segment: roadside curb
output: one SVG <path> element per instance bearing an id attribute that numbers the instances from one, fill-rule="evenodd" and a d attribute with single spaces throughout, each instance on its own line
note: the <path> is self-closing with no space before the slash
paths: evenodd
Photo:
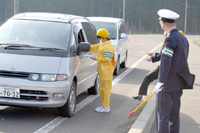
<path id="1" fill-rule="evenodd" d="M 151 129 L 153 124 L 155 121 L 156 117 L 155 114 L 156 116 L 155 109 L 155 95 L 153 95 L 148 101 L 146 105 L 140 114 L 137 119 L 132 126 L 128 133 L 149 133 Z"/>

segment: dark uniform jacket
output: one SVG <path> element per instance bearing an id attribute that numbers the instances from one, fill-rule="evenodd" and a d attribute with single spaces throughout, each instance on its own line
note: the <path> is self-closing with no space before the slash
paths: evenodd
<path id="1" fill-rule="evenodd" d="M 167 92 L 178 91 L 182 91 L 183 87 L 183 83 L 184 84 L 182 79 L 179 75 L 179 73 L 190 73 L 187 61 L 189 49 L 189 44 L 185 36 L 181 34 L 178 30 L 179 29 L 173 29 L 170 31 L 170 35 L 167 39 L 166 47 L 164 47 L 162 51 L 160 67 L 158 79 L 158 82 L 164 83 L 164 87 L 163 91 Z"/>
<path id="2" fill-rule="evenodd" d="M 162 53 L 162 51 L 163 49 L 167 38 L 165 38 L 162 48 L 160 52 L 161 53 L 155 53 L 155 55 L 151 57 L 152 63 L 154 63 L 158 61 L 160 61 Z"/>

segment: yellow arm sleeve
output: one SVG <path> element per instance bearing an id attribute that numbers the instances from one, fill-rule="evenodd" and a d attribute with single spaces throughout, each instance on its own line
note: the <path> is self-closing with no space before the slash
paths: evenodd
<path id="1" fill-rule="evenodd" d="M 97 62 L 99 62 L 100 64 L 100 62 L 104 63 L 108 64 L 106 63 L 110 64 L 113 59 L 113 56 L 115 52 L 114 47 L 112 45 L 108 45 L 105 49 L 104 47 L 104 57 L 102 58 L 97 58 L 99 57 L 96 58 Z"/>
<path id="2" fill-rule="evenodd" d="M 100 43 L 98 44 L 90 45 L 90 51 L 96 53 L 98 52 L 99 47 Z"/>

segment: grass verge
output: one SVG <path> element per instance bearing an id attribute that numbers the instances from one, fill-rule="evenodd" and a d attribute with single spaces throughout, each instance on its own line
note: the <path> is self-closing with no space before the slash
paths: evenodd
<path id="1" fill-rule="evenodd" d="M 200 46 L 200 38 L 196 38 L 195 40 L 194 38 L 194 42 L 195 44 Z"/>

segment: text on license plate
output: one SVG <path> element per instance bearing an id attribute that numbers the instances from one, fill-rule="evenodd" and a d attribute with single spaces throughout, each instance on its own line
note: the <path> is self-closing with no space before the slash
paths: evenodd
<path id="1" fill-rule="evenodd" d="M 6 87 L 0 87 L 0 97 L 9 97 L 16 98 L 20 98 L 20 88 Z"/>

